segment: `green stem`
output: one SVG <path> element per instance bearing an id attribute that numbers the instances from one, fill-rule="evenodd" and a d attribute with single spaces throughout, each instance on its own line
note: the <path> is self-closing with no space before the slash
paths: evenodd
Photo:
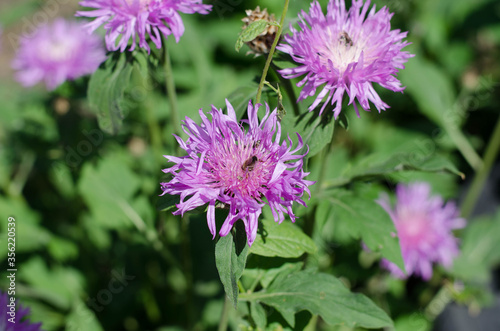
<path id="1" fill-rule="evenodd" d="M 227 296 L 225 296 L 225 298 L 223 310 L 218 328 L 218 331 L 226 331 L 227 329 L 229 317 L 230 309 L 231 309 L 231 305 Z"/>
<path id="2" fill-rule="evenodd" d="M 23 154 L 19 169 L 13 179 L 10 183 L 7 190 L 8 194 L 13 197 L 18 197 L 22 195 L 22 191 L 29 176 L 33 168 L 36 158 L 36 154 L 30 151 Z"/>
<path id="3" fill-rule="evenodd" d="M 275 72 L 275 73 L 279 80 L 281 85 L 285 89 L 286 93 L 290 99 L 293 109 L 295 117 L 300 115 L 300 110 L 297 101 L 296 95 L 290 80 L 283 77 L 277 71 L 277 67 L 273 64 L 271 62 L 271 67 Z"/>
<path id="4" fill-rule="evenodd" d="M 452 140 L 459 151 L 472 168 L 476 171 L 478 171 L 483 167 L 483 162 L 480 157 L 476 152 L 462 132 L 457 127 L 449 125 L 445 125 L 444 127 L 446 131 Z"/>
<path id="5" fill-rule="evenodd" d="M 469 189 L 462 205 L 462 216 L 466 218 L 470 216 L 472 213 L 483 188 L 485 182 L 489 174 L 497 156 L 500 150 L 500 116 L 495 128 L 492 136 L 486 149 L 484 157 L 484 162 L 481 168 L 477 172 Z"/>
<path id="6" fill-rule="evenodd" d="M 256 99 L 255 103 L 260 103 L 262 91 L 264 84 L 266 80 L 267 73 L 269 69 L 277 43 L 278 43 L 283 29 L 284 22 L 288 8 L 289 4 L 289 0 L 285 0 L 285 4 L 280 21 L 280 25 L 277 33 L 269 53 L 268 56 L 262 75 L 261 80 L 258 87 Z"/>
<path id="7" fill-rule="evenodd" d="M 159 162 L 163 159 L 162 154 L 162 141 L 161 130 L 159 125 L 154 115 L 153 107 L 148 102 L 146 105 L 146 113 L 148 125 L 150 133 L 150 137 L 153 149 L 155 155 L 155 159 Z"/>
<path id="8" fill-rule="evenodd" d="M 164 68 L 166 84 L 167 97 L 168 97 L 171 113 L 171 118 L 173 130 L 175 134 L 179 135 L 180 129 L 180 124 L 178 110 L 176 91 L 171 61 L 167 45 L 167 41 L 165 37 L 162 37 L 164 52 Z"/>

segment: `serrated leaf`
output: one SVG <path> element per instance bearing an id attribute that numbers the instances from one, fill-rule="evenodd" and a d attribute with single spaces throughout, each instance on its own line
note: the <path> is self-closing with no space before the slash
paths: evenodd
<path id="1" fill-rule="evenodd" d="M 245 267 L 248 251 L 248 247 L 244 226 L 240 220 L 234 226 L 234 230 L 227 235 L 220 238 L 215 247 L 215 254 L 216 266 L 226 294 L 235 308 L 237 305 L 238 295 L 239 291 L 237 283 L 243 272 Z M 233 231 L 236 233 L 233 235 Z"/>
<path id="2" fill-rule="evenodd" d="M 114 56 L 110 56 L 107 61 L 96 70 L 90 79 L 87 92 L 90 107 L 97 115 L 99 125 L 102 130 L 111 134 L 117 134 L 121 128 L 122 122 L 125 116 L 125 102 L 124 94 L 129 84 L 133 67 L 130 60 L 127 60 L 127 53 L 118 53 Z"/>
<path id="3" fill-rule="evenodd" d="M 309 271 L 301 271 L 289 275 L 280 282 L 273 282 L 270 287 L 262 291 L 250 294 L 242 294 L 241 297 L 249 301 L 259 301 L 273 307 L 280 312 L 285 320 L 293 327 L 295 326 L 295 314 L 300 311 L 307 310 L 314 314 L 318 314 L 327 323 L 331 325 L 345 325 L 350 327 L 380 328 L 393 326 L 392 321 L 385 312 L 364 295 L 352 293 L 335 277 L 331 275 L 320 273 L 315 274 Z"/>
<path id="4" fill-rule="evenodd" d="M 90 309 L 85 303 L 80 300 L 74 300 L 76 301 L 73 305 L 71 312 L 67 315 L 66 320 L 66 325 L 68 330 L 91 331 L 100 331 L 104 330 L 99 322 L 98 318 L 96 316 L 94 311 Z"/>
<path id="5" fill-rule="evenodd" d="M 265 218 L 260 221 L 263 227 L 250 248 L 250 253 L 263 256 L 272 257 L 294 258 L 299 257 L 305 253 L 314 253 L 317 249 L 312 239 L 304 233 L 301 229 L 294 224 L 288 221 L 285 221 L 280 224 L 268 218 Z"/>
<path id="6" fill-rule="evenodd" d="M 334 190 L 330 199 L 331 203 L 331 207 L 330 211 L 333 215 L 335 222 L 340 223 L 344 223 L 343 227 L 353 238 L 360 239 L 373 251 L 380 251 L 382 256 L 394 263 L 402 270 L 405 270 L 398 239 L 393 236 L 397 233 L 391 218 L 385 210 L 373 200 L 364 197 L 345 190 Z"/>
<path id="7" fill-rule="evenodd" d="M 238 53 L 239 51 L 245 42 L 248 42 L 253 40 L 257 37 L 263 32 L 264 32 L 266 28 L 266 27 L 271 23 L 266 20 L 258 20 L 253 22 L 246 28 L 241 32 L 236 42 L 235 48 Z"/>
<path id="8" fill-rule="evenodd" d="M 282 130 L 284 133 L 288 133 L 294 142 L 295 144 L 297 141 L 297 137 L 292 133 L 296 132 L 300 135 L 304 142 L 304 143 L 308 145 L 309 149 L 308 157 L 312 157 L 324 148 L 331 140 L 333 135 L 335 123 L 333 117 L 333 113 L 327 109 L 320 116 L 318 111 L 309 112 L 298 116 L 285 116 L 281 122 Z"/>

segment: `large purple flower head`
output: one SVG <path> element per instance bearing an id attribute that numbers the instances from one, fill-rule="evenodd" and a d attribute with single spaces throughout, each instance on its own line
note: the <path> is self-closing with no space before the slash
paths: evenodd
<path id="1" fill-rule="evenodd" d="M 40 331 L 41 323 L 32 324 L 26 317 L 29 313 L 29 309 L 22 306 L 16 301 L 11 301 L 7 293 L 0 292 L 0 330 L 5 331 Z"/>
<path id="2" fill-rule="evenodd" d="M 444 204 L 441 196 L 430 196 L 430 186 L 426 183 L 414 183 L 407 186 L 399 184 L 396 189 L 397 204 L 392 209 L 387 195 L 381 196 L 377 202 L 389 213 L 395 225 L 400 244 L 407 275 L 420 275 L 424 280 L 429 280 L 432 275 L 432 263 L 437 263 L 447 268 L 451 266 L 454 258 L 459 253 L 457 240 L 451 230 L 465 227 L 465 220 L 459 217 L 459 211 L 452 202 Z M 394 275 L 399 278 L 406 278 L 405 274 L 394 264 L 388 260 L 382 259 L 382 265 Z"/>
<path id="3" fill-rule="evenodd" d="M 314 96 L 318 87 L 323 86 L 309 110 L 316 108 L 321 101 L 325 100 L 321 109 L 321 113 L 328 103 L 335 105 L 334 114 L 336 119 L 340 113 L 344 91 L 349 95 L 349 104 L 353 104 L 358 115 L 359 113 L 355 100 L 356 98 L 363 109 L 369 110 L 369 100 L 373 103 L 379 112 L 389 107 L 379 96 L 371 83 L 377 83 L 383 87 L 395 91 L 403 91 L 400 81 L 395 77 L 397 72 L 412 55 L 400 50 L 410 43 L 402 41 L 408 33 L 397 30 L 391 30 L 390 21 L 392 15 L 385 6 L 376 13 L 374 5 L 368 13 L 370 1 L 353 0 L 350 10 L 346 11 L 344 0 L 330 0 L 328 4 L 327 15 L 323 14 L 320 4 L 315 0 L 311 5 L 309 13 L 302 11 L 300 15 L 299 30 L 290 27 L 292 35 L 286 35 L 283 42 L 276 48 L 289 55 L 300 65 L 295 68 L 284 69 L 279 71 L 284 77 L 289 79 L 306 75 L 297 86 L 303 86 L 298 101 L 303 100 L 309 96 Z"/>
<path id="4" fill-rule="evenodd" d="M 181 18 L 179 12 L 190 14 L 197 13 L 204 14 L 208 14 L 213 6 L 202 4 L 202 0 L 82 0 L 79 5 L 97 9 L 90 11 L 81 11 L 77 12 L 77 16 L 93 17 L 97 18 L 92 22 L 88 23 L 89 30 L 93 31 L 103 24 L 106 31 L 106 43 L 108 50 L 115 51 L 119 49 L 122 53 L 126 48 L 131 37 L 132 39 L 132 44 L 129 50 L 135 50 L 137 37 L 140 47 L 146 49 L 149 53 L 150 48 L 146 39 L 148 35 L 158 49 L 162 46 L 161 35 L 168 36 L 172 34 L 177 42 L 184 33 L 184 26 Z"/>
<path id="5" fill-rule="evenodd" d="M 12 65 L 17 70 L 16 79 L 24 86 L 32 86 L 41 81 L 45 82 L 47 89 L 52 90 L 65 81 L 75 79 L 84 75 L 93 73 L 106 58 L 105 51 L 101 38 L 93 35 L 89 35 L 83 30 L 82 23 L 70 21 L 59 18 L 49 25 L 40 26 L 32 35 L 21 37 L 20 45 Z"/>
<path id="6" fill-rule="evenodd" d="M 304 146 L 299 134 L 297 149 L 291 150 L 292 140 L 288 137 L 289 147 L 286 141 L 280 144 L 281 131 L 276 109 L 271 114 L 268 105 L 264 117 L 259 122 L 258 113 L 259 104 L 254 106 L 249 101 L 248 110 L 248 121 L 237 122 L 235 111 L 227 100 L 227 115 L 213 106 L 211 113 L 211 122 L 200 108 L 201 126 L 186 117 L 183 126 L 184 132 L 189 136 L 186 142 L 176 136 L 180 146 L 188 153 L 185 157 L 164 156 L 175 165 L 162 171 L 172 174 L 173 178 L 168 183 L 161 183 L 163 194 L 180 195 L 180 201 L 174 214 L 178 215 L 208 203 L 207 220 L 209 229 L 215 238 L 216 233 L 215 208 L 221 206 L 229 209 L 229 213 L 219 232 L 221 236 L 227 235 L 236 221 L 243 220 L 247 235 L 247 241 L 250 246 L 255 239 L 258 226 L 258 219 L 265 204 L 269 205 L 275 220 L 281 223 L 284 219 L 284 213 L 288 214 L 292 221 L 296 221 L 292 208 L 293 202 L 306 205 L 301 198 L 305 190 L 310 195 L 308 187 L 314 183 L 303 178 L 310 173 L 303 172 L 303 158 L 307 153 L 300 155 L 293 155 Z M 248 124 L 248 132 L 244 129 L 243 124 Z"/>

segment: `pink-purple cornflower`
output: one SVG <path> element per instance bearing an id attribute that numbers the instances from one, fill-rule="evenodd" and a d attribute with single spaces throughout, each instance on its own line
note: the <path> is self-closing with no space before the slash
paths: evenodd
<path id="1" fill-rule="evenodd" d="M 381 261 L 382 266 L 391 272 L 395 277 L 404 278 L 410 275 L 419 275 L 425 280 L 429 280 L 433 274 L 432 264 L 436 263 L 447 268 L 451 267 L 453 260 L 459 253 L 458 242 L 451 230 L 465 227 L 465 220 L 460 218 L 459 211 L 453 202 L 444 203 L 443 199 L 439 196 L 431 194 L 431 189 L 429 184 L 421 182 L 406 185 L 399 184 L 396 188 L 396 203 L 392 209 L 388 196 L 384 194 L 377 201 L 389 214 L 396 228 L 406 271 L 406 275 L 393 263 L 385 259 Z"/>
<path id="2" fill-rule="evenodd" d="M 186 142 L 176 136 L 179 145 L 188 153 L 185 157 L 164 156 L 175 165 L 162 171 L 173 176 L 169 182 L 161 183 L 163 194 L 180 195 L 180 201 L 174 214 L 178 215 L 208 203 L 207 220 L 209 229 L 214 238 L 216 234 L 215 211 L 217 207 L 227 208 L 229 212 L 219 232 L 220 237 L 227 235 L 235 222 L 241 219 L 245 226 L 248 245 L 252 244 L 256 236 L 259 217 L 264 206 L 269 205 L 275 220 L 280 223 L 284 220 L 284 214 L 288 214 L 293 222 L 296 218 L 292 210 L 293 201 L 305 206 L 302 198 L 304 191 L 311 195 L 308 186 L 315 183 L 304 179 L 309 174 L 303 171 L 303 159 L 306 154 L 294 154 L 303 148 L 302 138 L 298 134 L 298 145 L 293 151 L 291 137 L 280 143 L 281 127 L 277 119 L 277 109 L 270 113 L 268 104 L 262 120 L 258 120 L 258 111 L 260 104 L 253 106 L 250 100 L 248 107 L 248 120 L 238 122 L 233 108 L 227 100 L 227 115 L 213 106 L 210 121 L 200 108 L 199 112 L 203 123 L 199 125 L 187 117 L 183 122 L 183 130 L 189 136 Z M 243 127 L 248 125 L 248 131 Z"/>
<path id="3" fill-rule="evenodd" d="M 310 7 L 309 13 L 302 11 L 299 15 L 299 30 L 290 25 L 291 34 L 287 34 L 277 49 L 290 55 L 299 66 L 278 71 L 282 76 L 289 79 L 304 76 L 297 86 L 303 86 L 298 99 L 298 102 L 316 94 L 316 89 L 321 88 L 309 110 L 313 110 L 323 101 L 321 113 L 328 104 L 335 106 L 333 110 L 335 118 L 340 114 L 343 96 L 346 92 L 359 117 L 356 100 L 364 110 L 370 110 L 369 101 L 380 111 L 390 107 L 380 98 L 373 86 L 373 82 L 391 91 L 400 92 L 404 90 L 396 76 L 398 69 L 404 68 L 404 64 L 412 55 L 401 50 L 410 43 L 403 41 L 408 33 L 397 30 L 391 30 L 390 21 L 392 15 L 385 6 L 377 12 L 374 5 L 369 11 L 370 1 L 353 0 L 350 9 L 346 11 L 345 0 L 329 0 L 326 17 L 323 13 L 320 4 L 315 0 Z"/>
<path id="4" fill-rule="evenodd" d="M 135 49 L 137 40 L 140 48 L 150 51 L 148 36 L 158 49 L 162 46 L 162 35 L 166 37 L 173 35 L 177 43 L 184 32 L 184 25 L 179 12 L 190 14 L 196 13 L 203 14 L 208 14 L 212 7 L 211 5 L 202 4 L 202 0 L 85 0 L 79 2 L 82 6 L 96 9 L 89 11 L 78 11 L 77 16 L 93 17 L 95 20 L 87 24 L 88 31 L 93 31 L 103 24 L 106 31 L 106 43 L 108 50 L 113 51 L 119 50 L 124 52 L 131 38 L 130 52 Z"/>
<path id="5" fill-rule="evenodd" d="M 52 90 L 67 80 L 72 80 L 94 72 L 106 58 L 104 46 L 101 37 L 87 34 L 83 29 L 82 23 L 58 18 L 52 23 L 41 26 L 31 35 L 22 37 L 12 66 L 16 71 L 16 78 L 24 87 L 32 86 L 43 80 L 48 90 Z"/>
<path id="6" fill-rule="evenodd" d="M 10 300 L 11 297 L 6 293 L 0 291 L 0 312 L 2 316 L 0 316 L 0 330 L 5 331 L 40 331 L 41 323 L 31 323 L 27 317 L 30 311 L 29 308 L 24 307 L 17 302 L 17 300 L 13 301 Z"/>

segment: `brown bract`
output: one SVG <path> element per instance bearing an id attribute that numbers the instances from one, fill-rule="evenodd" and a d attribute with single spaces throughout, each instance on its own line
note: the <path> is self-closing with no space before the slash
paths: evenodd
<path id="1" fill-rule="evenodd" d="M 278 27 L 274 25 L 268 25 L 264 31 L 256 38 L 249 42 L 244 43 L 249 46 L 251 50 L 246 53 L 248 54 L 254 54 L 256 57 L 264 54 L 268 54 L 270 50 L 276 36 L 278 29 Z M 277 22 L 274 14 L 269 15 L 267 8 L 261 11 L 260 7 L 258 5 L 255 10 L 246 10 L 247 17 L 245 17 L 241 20 L 245 23 L 242 28 L 245 29 L 252 23 L 259 20 L 265 20 L 269 22 Z"/>

